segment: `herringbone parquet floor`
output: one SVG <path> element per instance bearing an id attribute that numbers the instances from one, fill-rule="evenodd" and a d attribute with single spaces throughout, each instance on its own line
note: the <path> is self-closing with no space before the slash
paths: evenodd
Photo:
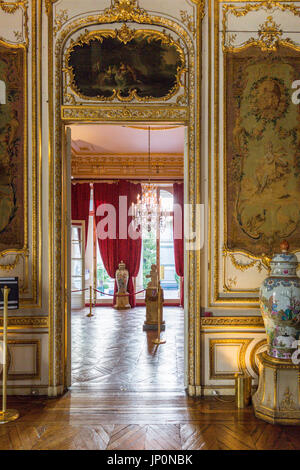
<path id="1" fill-rule="evenodd" d="M 115 310 L 110 307 L 99 307 L 94 309 L 94 317 L 90 318 L 85 317 L 89 309 L 72 311 L 72 386 L 77 390 L 141 390 L 155 390 L 162 389 L 183 390 L 184 384 L 183 370 L 184 366 L 184 318 L 183 309 L 176 307 L 164 307 L 164 316 L 166 323 L 166 330 L 162 335 L 168 343 L 159 347 L 153 345 L 152 340 L 156 338 L 158 332 L 152 331 L 144 332 L 142 328 L 145 318 L 145 307 L 139 307 L 130 310 L 120 311 Z"/>
<path id="2" fill-rule="evenodd" d="M 9 400 L 10 405 L 20 410 L 21 416 L 18 421 L 0 427 L 0 450 L 7 450 L 114 450 L 227 450 L 300 450 L 300 428 L 289 426 L 273 426 L 255 418 L 251 407 L 242 411 L 236 410 L 233 404 L 216 402 L 213 398 L 192 399 L 179 392 L 114 392 L 79 392 L 69 392 L 59 399 L 35 398 L 14 398 Z"/>
<path id="3" fill-rule="evenodd" d="M 177 308 L 164 309 L 167 327 L 164 335 L 168 342 L 157 349 L 153 348 L 151 340 L 156 333 L 143 333 L 144 309 L 122 312 L 99 308 L 91 320 L 85 317 L 84 312 L 73 312 L 73 388 L 62 397 L 55 399 L 40 397 L 9 397 L 9 406 L 20 411 L 20 418 L 13 423 L 0 426 L 0 449 L 50 450 L 247 450 L 300 449 L 300 427 L 273 426 L 255 418 L 251 407 L 244 410 L 237 410 L 233 403 L 217 401 L 213 398 L 191 398 L 185 394 L 183 384 L 183 311 Z"/>

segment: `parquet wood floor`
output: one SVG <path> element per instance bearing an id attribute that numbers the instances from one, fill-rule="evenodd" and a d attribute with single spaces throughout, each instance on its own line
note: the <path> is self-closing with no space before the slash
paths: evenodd
<path id="1" fill-rule="evenodd" d="M 47 450 L 169 450 L 300 450 L 300 428 L 291 426 L 274 426 L 256 419 L 250 406 L 245 410 L 238 410 L 231 404 L 216 402 L 214 398 L 189 398 L 184 393 L 172 392 L 148 392 L 70 391 L 59 399 L 50 399 L 39 397 L 19 397 L 9 398 L 9 406 L 16 408 L 22 413 L 16 422 L 0 426 L 0 449 Z"/>
<path id="2" fill-rule="evenodd" d="M 93 309 L 94 317 L 86 318 L 89 308 L 82 310 L 73 310 L 72 315 L 72 384 L 73 388 L 84 390 L 149 390 L 167 389 L 178 390 L 183 390 L 184 384 L 184 359 L 183 355 L 184 347 L 184 316 L 183 309 L 176 307 L 164 307 L 164 316 L 166 323 L 166 331 L 161 334 L 166 339 L 167 343 L 158 347 L 152 344 L 152 340 L 156 338 L 158 332 L 152 331 L 143 332 L 143 325 L 145 318 L 145 308 L 143 307 L 122 311 L 115 310 L 110 307 L 100 307 Z"/>
<path id="3" fill-rule="evenodd" d="M 183 311 L 175 308 L 165 309 L 167 328 L 165 335 L 167 343 L 155 351 L 150 340 L 156 333 L 143 333 L 144 309 L 138 309 L 134 312 L 119 312 L 98 308 L 96 317 L 89 320 L 80 312 L 76 312 L 73 317 L 73 387 L 62 397 L 55 399 L 43 397 L 9 397 L 8 406 L 20 410 L 20 418 L 13 423 L 0 426 L 0 449 L 31 450 L 198 450 L 243 450 L 300 449 L 300 427 L 273 426 L 255 418 L 251 407 L 244 410 L 237 410 L 233 403 L 217 401 L 213 398 L 191 398 L 186 395 L 183 386 Z"/>

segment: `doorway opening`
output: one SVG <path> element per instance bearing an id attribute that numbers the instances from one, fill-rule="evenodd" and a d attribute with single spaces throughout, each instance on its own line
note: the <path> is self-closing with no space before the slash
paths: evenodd
<path id="1" fill-rule="evenodd" d="M 184 175 L 184 125 L 150 124 L 151 138 L 150 167 L 147 146 L 147 135 L 148 123 L 139 125 L 71 124 L 72 151 L 71 186 L 84 185 L 89 187 L 88 213 L 84 218 L 71 216 L 71 302 L 72 386 L 76 388 L 143 390 L 148 389 L 184 389 L 184 311 L 182 307 L 183 291 L 183 273 L 176 272 L 176 248 L 174 244 L 174 185 L 183 185 Z M 150 181 L 154 185 L 164 213 L 164 223 L 155 234 L 142 232 L 141 252 L 137 275 L 132 278 L 135 297 L 135 307 L 129 310 L 119 311 L 113 308 L 115 288 L 115 280 L 107 268 L 107 261 L 98 243 L 95 187 L 100 183 L 115 184 L 119 181 L 125 181 L 142 186 Z M 164 292 L 164 317 L 166 325 L 165 337 L 168 343 L 157 348 L 152 342 L 158 334 L 154 331 L 142 331 L 146 313 L 145 304 L 145 292 L 152 263 L 159 267 L 160 282 Z M 93 317 L 88 317 L 91 300 Z M 74 203 L 72 198 L 72 213 Z"/>

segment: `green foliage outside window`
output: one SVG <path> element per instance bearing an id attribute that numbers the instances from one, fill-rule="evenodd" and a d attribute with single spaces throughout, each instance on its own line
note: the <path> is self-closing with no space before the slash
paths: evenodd
<path id="1" fill-rule="evenodd" d="M 143 287 L 146 288 L 148 283 L 151 280 L 147 278 L 146 279 L 146 275 L 149 275 L 151 270 L 151 266 L 152 264 L 156 264 L 156 239 L 154 235 L 150 233 L 150 236 L 144 239 L 143 242 Z"/>
<path id="2" fill-rule="evenodd" d="M 103 290 L 108 289 L 109 287 L 108 280 L 109 282 L 110 278 L 106 271 L 104 267 L 98 264 L 97 267 L 97 282 L 98 286 L 101 286 Z"/>

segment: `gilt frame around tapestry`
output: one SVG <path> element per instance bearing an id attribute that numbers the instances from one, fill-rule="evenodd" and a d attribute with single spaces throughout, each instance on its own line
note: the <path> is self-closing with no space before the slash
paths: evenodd
<path id="1" fill-rule="evenodd" d="M 300 79 L 300 52 L 288 46 L 280 45 L 275 53 L 262 52 L 259 47 L 251 45 L 237 52 L 225 52 L 225 131 L 224 160 L 225 188 L 224 192 L 225 218 L 225 250 L 244 252 L 256 257 L 266 254 L 270 255 L 279 245 L 278 241 L 284 238 L 288 239 L 293 251 L 300 250 L 300 106 L 292 103 L 292 82 Z"/>
<path id="2" fill-rule="evenodd" d="M 5 83 L 6 102 L 0 105 L 0 252 L 21 251 L 25 249 L 25 226 L 26 222 L 24 217 L 25 197 L 26 162 L 24 153 L 26 146 L 25 130 L 26 122 L 26 66 L 25 47 L 10 47 L 0 44 L 0 80 Z"/>
<path id="3" fill-rule="evenodd" d="M 166 100 L 175 95 L 181 86 L 181 76 L 185 70 L 185 60 L 184 53 L 178 43 L 168 36 L 161 32 L 152 30 L 131 30 L 125 24 L 121 29 L 113 31 L 87 31 L 76 41 L 67 50 L 65 67 L 69 77 L 69 85 L 74 93 L 82 99 L 88 100 L 111 101 L 115 99 L 122 101 L 130 101 L 134 99 L 139 101 Z"/>

